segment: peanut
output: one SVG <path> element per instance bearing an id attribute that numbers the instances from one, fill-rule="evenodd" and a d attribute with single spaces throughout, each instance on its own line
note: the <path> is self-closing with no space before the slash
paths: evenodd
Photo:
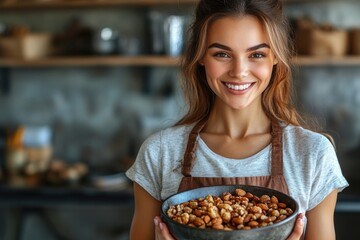
<path id="1" fill-rule="evenodd" d="M 247 192 L 242 189 L 236 189 L 235 192 L 237 196 L 244 196 L 246 193 Z"/>

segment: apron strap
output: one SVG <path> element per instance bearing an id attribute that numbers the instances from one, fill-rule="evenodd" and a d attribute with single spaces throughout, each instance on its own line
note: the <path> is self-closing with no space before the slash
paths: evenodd
<path id="1" fill-rule="evenodd" d="M 195 154 L 197 138 L 200 132 L 206 123 L 207 121 L 206 119 L 202 119 L 195 125 L 189 135 L 187 145 L 184 156 L 182 167 L 182 172 L 183 176 L 190 177 L 191 177 L 191 171 L 193 167 L 195 159 Z"/>
<path id="2" fill-rule="evenodd" d="M 283 159 L 282 132 L 282 127 L 277 123 L 272 123 L 272 133 L 271 131 L 272 137 L 272 176 L 281 175 L 283 175 Z"/>

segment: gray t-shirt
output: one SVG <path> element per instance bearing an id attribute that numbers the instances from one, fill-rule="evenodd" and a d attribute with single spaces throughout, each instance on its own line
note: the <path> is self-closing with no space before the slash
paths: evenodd
<path id="1" fill-rule="evenodd" d="M 343 190 L 348 184 L 342 173 L 334 148 L 328 139 L 323 135 L 298 127 L 289 125 L 283 129 L 283 155 L 284 175 L 290 195 L 299 202 L 301 212 L 305 212 L 315 207 L 331 192 L 336 189 Z M 181 165 L 189 134 L 194 125 L 186 125 L 168 128 L 154 134 L 145 141 L 141 147 L 135 162 L 126 173 L 128 178 L 142 186 L 150 195 L 159 200 L 163 200 L 169 196 L 176 193 L 182 178 Z M 192 176 L 213 177 L 233 177 L 264 176 L 271 175 L 271 144 L 252 156 L 244 159 L 231 159 L 223 157 L 213 152 L 198 135 L 197 141 L 196 158 L 192 172 Z"/>

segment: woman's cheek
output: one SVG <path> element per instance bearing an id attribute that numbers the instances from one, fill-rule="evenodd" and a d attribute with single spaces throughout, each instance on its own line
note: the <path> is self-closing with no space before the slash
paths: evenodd
<path id="1" fill-rule="evenodd" d="M 259 80 L 262 82 L 266 82 L 270 81 L 270 80 L 272 73 L 273 65 L 265 64 L 256 64 L 258 65 L 254 66 L 253 71 L 252 71 L 254 76 Z"/>
<path id="2" fill-rule="evenodd" d="M 221 69 L 223 68 L 219 67 L 219 64 L 214 64 L 211 62 L 210 62 L 206 65 L 206 69 L 207 75 L 211 77 L 211 78 L 215 78 L 221 75 L 222 70 Z"/>
<path id="3" fill-rule="evenodd" d="M 223 69 L 217 64 L 208 64 L 205 69 L 208 83 L 209 84 L 211 88 L 213 88 L 219 84 L 220 84 L 219 80 L 223 74 Z"/>

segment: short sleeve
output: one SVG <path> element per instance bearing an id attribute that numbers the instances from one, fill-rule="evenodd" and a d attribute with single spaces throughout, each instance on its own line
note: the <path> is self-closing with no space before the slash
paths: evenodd
<path id="1" fill-rule="evenodd" d="M 319 145 L 315 168 L 314 168 L 312 176 L 312 183 L 308 210 L 309 210 L 315 207 L 328 196 L 331 192 L 335 190 L 342 191 L 348 184 L 345 178 L 342 173 L 340 165 L 334 148 L 330 141 L 325 137 L 323 137 L 321 142 L 319 142 Z"/>
<path id="2" fill-rule="evenodd" d="M 135 182 L 145 189 L 148 193 L 156 199 L 160 200 L 161 178 L 160 170 L 161 170 L 160 164 L 161 158 L 161 134 L 160 132 L 153 135 L 146 139 L 140 148 L 135 161 L 131 167 L 126 171 L 126 176 L 131 180 Z"/>

